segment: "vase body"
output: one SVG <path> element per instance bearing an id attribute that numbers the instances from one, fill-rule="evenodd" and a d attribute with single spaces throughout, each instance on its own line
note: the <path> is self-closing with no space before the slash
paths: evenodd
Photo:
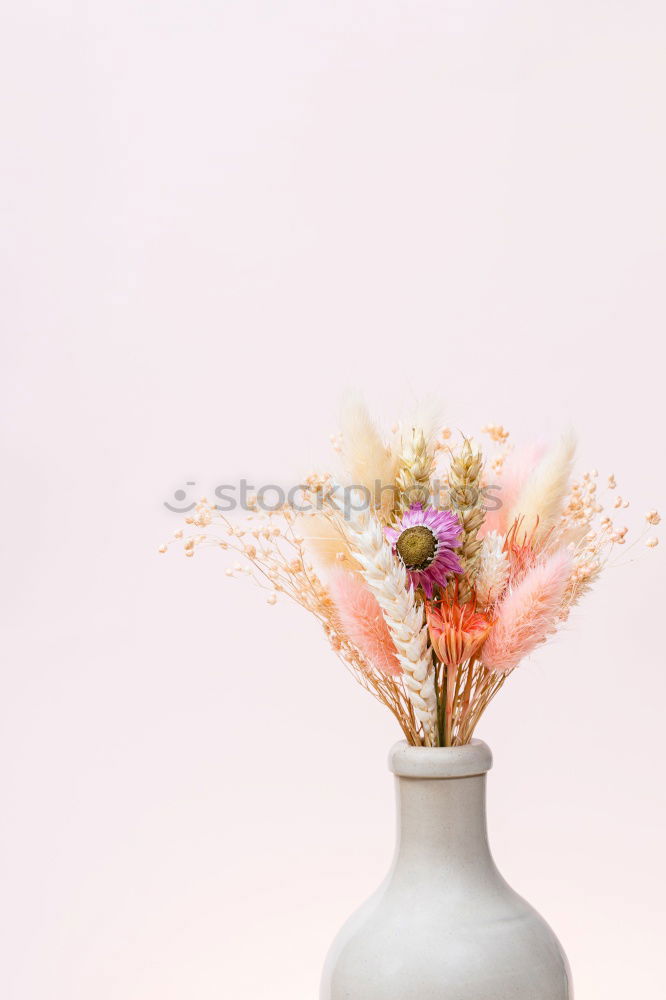
<path id="1" fill-rule="evenodd" d="M 485 805 L 486 773 L 493 763 L 490 749 L 477 740 L 458 748 L 416 748 L 400 742 L 392 749 L 388 763 L 396 776 L 398 832 L 395 856 L 390 872 L 376 893 L 348 920 L 333 943 L 324 967 L 320 1000 L 571 1000 L 573 995 L 568 964 L 559 942 L 545 921 L 501 877 L 491 857 L 487 836 Z"/>

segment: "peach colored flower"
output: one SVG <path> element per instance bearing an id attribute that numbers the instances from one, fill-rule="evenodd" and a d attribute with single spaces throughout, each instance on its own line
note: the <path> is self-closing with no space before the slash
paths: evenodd
<path id="1" fill-rule="evenodd" d="M 474 656 L 490 633 L 493 623 L 487 616 L 476 612 L 474 602 L 464 604 L 449 604 L 429 605 L 427 614 L 431 643 L 439 659 L 448 666 L 457 666 Z"/>

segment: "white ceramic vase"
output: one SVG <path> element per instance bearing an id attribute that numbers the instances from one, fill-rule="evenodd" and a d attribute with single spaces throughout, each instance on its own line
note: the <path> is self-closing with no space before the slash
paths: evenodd
<path id="1" fill-rule="evenodd" d="M 485 798 L 486 773 L 493 765 L 489 747 L 476 739 L 469 745 L 456 748 L 416 748 L 400 742 L 391 749 L 389 764 L 396 777 L 398 831 L 396 851 L 391 870 L 381 887 L 346 923 L 334 941 L 324 966 L 320 1000 L 571 1000 L 573 994 L 568 963 L 559 943 L 544 919 L 506 884 L 492 860 L 487 837 Z"/>

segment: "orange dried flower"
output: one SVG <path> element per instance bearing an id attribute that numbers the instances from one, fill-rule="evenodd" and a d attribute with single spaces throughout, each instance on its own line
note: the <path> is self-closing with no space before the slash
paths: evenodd
<path id="1" fill-rule="evenodd" d="M 474 601 L 463 604 L 455 603 L 451 605 L 443 603 L 438 606 L 430 605 L 427 614 L 429 631 L 432 645 L 439 659 L 448 666 L 457 666 L 473 657 L 486 639 L 492 627 L 492 622 L 486 615 L 476 612 Z"/>

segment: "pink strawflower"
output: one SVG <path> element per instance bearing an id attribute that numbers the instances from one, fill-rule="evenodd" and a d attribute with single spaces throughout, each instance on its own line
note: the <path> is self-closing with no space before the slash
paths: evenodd
<path id="1" fill-rule="evenodd" d="M 515 668 L 523 657 L 527 656 L 554 631 L 559 618 L 566 589 L 572 573 L 571 556 L 562 548 L 542 562 L 530 568 L 517 585 L 510 590 L 495 610 L 496 619 L 489 637 L 483 647 L 481 657 L 483 664 L 492 672 L 506 674 Z"/>
<path id="2" fill-rule="evenodd" d="M 434 586 L 445 587 L 448 579 L 452 574 L 462 573 L 463 569 L 455 552 L 462 530 L 459 520 L 452 512 L 414 504 L 402 517 L 395 527 L 387 527 L 385 531 L 387 538 L 392 542 L 394 550 L 404 563 L 414 588 L 421 587 L 428 598 L 432 598 Z"/>
<path id="3" fill-rule="evenodd" d="M 402 672 L 397 656 L 396 648 L 379 604 L 374 596 L 357 575 L 339 570 L 332 575 L 330 583 L 330 594 L 336 609 L 337 623 L 341 632 L 359 651 L 370 665 L 382 673 L 392 676 L 399 676 Z"/>

